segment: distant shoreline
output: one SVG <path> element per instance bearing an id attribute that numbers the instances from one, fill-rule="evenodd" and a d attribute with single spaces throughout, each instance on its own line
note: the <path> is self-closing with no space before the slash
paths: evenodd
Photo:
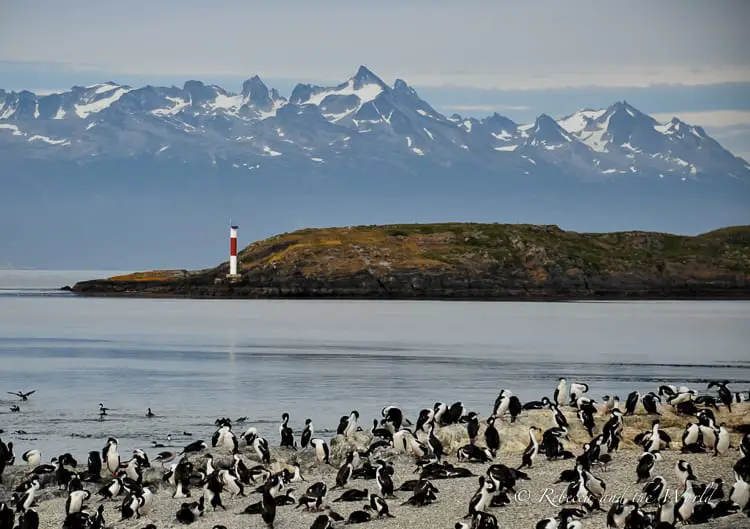
<path id="1" fill-rule="evenodd" d="M 588 302 L 677 301 L 750 301 L 750 292 L 745 292 L 719 296 L 707 295 L 661 296 L 655 295 L 582 297 L 559 297 L 553 298 L 535 297 L 415 297 L 373 296 L 343 296 L 331 295 L 327 296 L 293 295 L 234 296 L 210 295 L 199 295 L 141 292 L 77 292 L 68 286 L 59 289 L 73 292 L 77 297 L 102 298 L 161 299 L 222 300 L 287 300 L 306 301 L 425 301 L 508 303 L 514 302 L 523 303 L 565 303 Z"/>
<path id="2" fill-rule="evenodd" d="M 245 299 L 358 299 L 494 301 L 534 301 L 731 299 L 750 300 L 750 226 L 731 227 L 692 237 L 649 232 L 583 233 L 565 231 L 556 226 L 460 223 L 345 227 L 302 230 L 253 243 L 239 253 L 237 274 L 230 276 L 228 262 L 206 270 L 153 270 L 76 283 L 70 291 L 85 296 Z"/>

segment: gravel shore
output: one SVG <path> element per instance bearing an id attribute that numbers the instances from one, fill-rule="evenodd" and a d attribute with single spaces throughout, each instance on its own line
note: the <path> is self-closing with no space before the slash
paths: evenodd
<path id="1" fill-rule="evenodd" d="M 489 510 L 497 517 L 500 527 L 533 528 L 538 520 L 557 514 L 560 510 L 559 499 L 566 487 L 565 483 L 553 485 L 562 470 L 573 468 L 575 462 L 568 460 L 548 461 L 541 455 L 535 459 L 533 467 L 526 470 L 531 480 L 518 482 L 510 505 Z M 422 529 L 452 528 L 467 513 L 469 500 L 478 487 L 478 477 L 433 481 L 439 490 L 437 503 L 421 508 L 401 504 L 412 494 L 396 491 L 397 498 L 387 500 L 394 518 L 371 521 L 372 527 Z M 360 432 L 350 445 L 339 441 L 330 466 L 317 463 L 310 451 L 295 452 L 289 449 L 272 447 L 272 469 L 277 470 L 296 461 L 300 463 L 305 482 L 290 483 L 298 498 L 312 482 L 323 481 L 329 486 L 327 502 L 346 518 L 351 511 L 361 509 L 365 502 L 331 503 L 341 492 L 331 489 L 342 454 L 351 446 L 365 448 L 370 437 Z M 725 457 L 714 457 L 710 454 L 680 454 L 679 449 L 680 430 L 687 419 L 668 418 L 674 423 L 670 432 L 675 440 L 672 449 L 662 451 L 663 460 L 656 463 L 654 475 L 663 475 L 674 494 L 678 484 L 674 468 L 677 461 L 682 458 L 691 464 L 699 482 L 706 483 L 718 478 L 724 479 L 726 495 L 734 482 L 731 468 L 741 455 L 735 448 Z M 641 451 L 632 449 L 633 432 L 640 432 L 643 421 L 651 422 L 646 416 L 625 417 L 627 441 L 606 469 L 595 469 L 594 473 L 607 483 L 607 495 L 601 504 L 605 512 L 614 500 L 621 496 L 632 499 L 641 491 L 642 485 L 636 485 L 636 465 Z M 161 465 L 152 462 L 152 468 L 144 474 L 144 481 L 154 486 L 156 491 L 152 512 L 140 519 L 120 521 L 120 498 L 104 502 L 106 526 L 125 529 L 140 529 L 151 523 L 160 528 L 184 527 L 175 519 L 175 514 L 185 499 L 172 499 L 173 490 L 161 482 Z M 218 524 L 230 528 L 266 528 L 260 516 L 239 514 L 246 506 L 260 500 L 260 494 L 250 494 L 246 497 L 232 497 L 226 493 L 221 495 L 227 511 L 207 511 L 191 528 L 210 529 Z M 526 413 L 513 425 L 498 422 L 504 446 L 493 462 L 517 468 L 521 462 L 521 451 L 528 441 L 528 425 L 548 422 L 548 411 Z M 64 518 L 66 493 L 48 485 L 41 491 L 35 506 L 40 518 L 40 529 L 60 529 Z M 477 476 L 483 475 L 490 464 L 456 462 L 455 449 L 468 441 L 465 428 L 461 425 L 443 428 L 438 434 L 452 454 L 447 461 L 468 468 Z M 275 525 L 276 529 L 308 529 L 318 514 L 289 506 L 278 507 Z M 389 448 L 380 455 L 391 462 L 396 470 L 393 478 L 396 488 L 405 481 L 416 478 L 414 460 L 408 455 L 394 453 Z M 28 468 L 17 465 L 6 469 L 0 492 L 0 501 L 7 501 L 10 488 L 22 479 Z M 708 529 L 750 526 L 747 516 L 737 514 L 702 525 Z M 563 442 L 576 456 L 583 451 L 577 440 L 586 434 L 570 412 L 571 440 Z M 606 512 L 591 515 L 583 521 L 584 527 L 606 527 Z M 256 454 L 240 440 L 240 452 L 249 465 L 257 464 Z M 348 487 L 378 492 L 374 481 L 353 480 Z M 217 466 L 228 465 L 231 459 L 229 451 L 212 450 Z M 741 406 L 733 415 L 740 423 L 747 422 L 748 406 Z M 205 452 L 190 457 L 197 469 L 205 467 Z M 93 495 L 88 504 L 93 510 L 99 505 L 93 494 L 100 485 L 86 483 Z M 131 447 L 120 446 L 123 459 L 128 458 Z M 192 500 L 196 500 L 202 491 L 194 487 Z M 733 434 L 733 446 L 737 446 L 740 436 Z M 146 450 L 153 459 L 158 450 Z M 212 432 L 205 432 L 204 439 L 208 440 Z M 269 438 L 269 444 L 277 444 L 277 440 Z M 81 460 L 86 458 L 81 454 L 73 454 Z"/>

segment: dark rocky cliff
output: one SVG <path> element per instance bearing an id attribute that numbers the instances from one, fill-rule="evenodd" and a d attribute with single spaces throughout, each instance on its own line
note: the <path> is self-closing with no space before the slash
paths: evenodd
<path id="1" fill-rule="evenodd" d="M 563 231 L 555 226 L 447 223 L 443 224 L 394 225 L 302 230 L 251 244 L 239 254 L 240 277 L 227 280 L 228 264 L 204 271 L 156 271 L 78 283 L 72 289 L 79 295 L 96 295 L 253 298 L 346 298 L 534 300 L 727 298 L 750 299 L 750 227 L 732 227 L 693 237 L 647 232 L 625 232 L 598 234 Z"/>

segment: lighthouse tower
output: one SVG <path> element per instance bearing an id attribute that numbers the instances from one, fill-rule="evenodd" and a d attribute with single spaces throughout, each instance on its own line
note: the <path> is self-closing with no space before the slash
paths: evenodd
<path id="1" fill-rule="evenodd" d="M 228 277 L 237 277 L 238 273 L 237 266 L 237 238 L 238 226 L 234 225 L 230 227 L 230 249 L 229 272 Z"/>

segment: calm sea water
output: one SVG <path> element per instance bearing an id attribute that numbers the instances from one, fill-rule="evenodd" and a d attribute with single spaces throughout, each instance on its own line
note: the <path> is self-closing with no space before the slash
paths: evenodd
<path id="1" fill-rule="evenodd" d="M 401 405 L 413 419 L 421 408 L 440 400 L 449 403 L 460 400 L 485 416 L 500 389 L 509 388 L 524 401 L 552 394 L 559 376 L 590 383 L 592 397 L 651 390 L 663 382 L 686 384 L 703 390 L 707 379 L 730 379 L 737 391 L 750 388 L 750 302 L 706 302 L 520 303 L 452 302 L 169 300 L 80 298 L 51 289 L 85 278 L 112 275 L 89 272 L 0 272 L 0 427 L 4 441 L 15 440 L 18 454 L 31 447 L 41 448 L 46 460 L 68 449 L 85 460 L 86 451 L 101 448 L 110 434 L 120 438 L 123 452 L 157 441 L 178 447 L 198 438 L 209 439 L 217 416 L 245 417 L 266 435 L 277 443 L 279 416 L 288 411 L 297 434 L 307 416 L 320 428 L 335 429 L 339 417 L 357 408 L 367 426 L 384 405 Z M 9 406 L 18 400 L 4 392 L 37 389 L 19 413 L 10 413 Z M 100 401 L 112 410 L 104 421 L 97 414 Z M 148 406 L 159 416 L 149 420 L 145 415 Z"/>

